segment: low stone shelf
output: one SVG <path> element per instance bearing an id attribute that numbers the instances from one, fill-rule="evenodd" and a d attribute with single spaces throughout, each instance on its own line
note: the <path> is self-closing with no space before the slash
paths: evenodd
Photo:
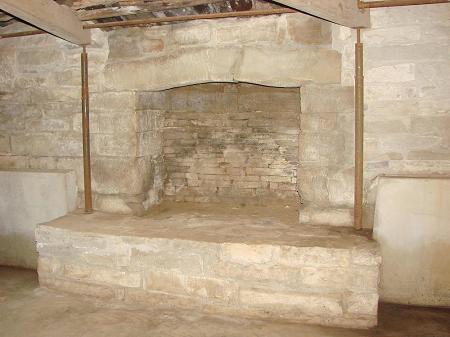
<path id="1" fill-rule="evenodd" d="M 286 218 L 263 214 L 223 209 L 213 212 L 186 206 L 177 208 L 167 208 L 156 214 L 138 217 L 100 213 L 89 214 L 75 213 L 39 226 L 36 231 L 39 264 L 38 271 L 41 286 L 79 294 L 149 305 L 179 306 L 209 312 L 263 318 L 272 318 L 334 326 L 366 328 L 377 324 L 378 287 L 380 258 L 378 245 L 365 234 L 346 228 L 298 225 Z"/>

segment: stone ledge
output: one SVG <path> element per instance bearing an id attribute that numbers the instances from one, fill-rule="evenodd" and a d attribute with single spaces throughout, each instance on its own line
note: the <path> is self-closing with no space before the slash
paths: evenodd
<path id="1" fill-rule="evenodd" d="M 376 323 L 378 273 L 380 261 L 378 247 L 373 241 L 348 229 L 326 230 L 324 226 L 303 228 L 299 226 L 290 227 L 272 218 L 238 218 L 205 217 L 189 212 L 176 215 L 143 218 L 95 213 L 91 215 L 73 214 L 40 226 L 37 230 L 37 246 L 39 253 L 39 276 L 42 286 L 92 296 L 143 303 L 168 301 L 175 306 L 194 307 L 211 312 L 270 318 L 347 327 L 370 327 Z M 261 230 L 260 220 L 265 224 Z"/>

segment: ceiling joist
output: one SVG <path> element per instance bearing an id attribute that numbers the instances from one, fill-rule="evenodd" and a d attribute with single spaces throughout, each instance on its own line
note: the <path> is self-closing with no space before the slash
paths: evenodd
<path id="1" fill-rule="evenodd" d="M 77 11 L 77 16 L 83 21 L 97 20 L 103 18 L 108 18 L 155 12 L 196 6 L 201 5 L 223 2 L 225 0 L 153 0 L 155 1 L 144 3 L 139 6 L 133 5 L 126 5 L 109 7 L 89 10 L 83 9 Z"/>
<path id="2" fill-rule="evenodd" d="M 83 30 L 82 23 L 71 9 L 65 6 L 59 5 L 55 2 L 51 0 L 0 0 L 0 9 L 28 23 L 70 42 L 81 45 L 90 44 L 91 40 L 89 30 Z"/>
<path id="3" fill-rule="evenodd" d="M 358 8 L 358 2 L 355 0 L 274 0 L 274 1 L 298 10 L 324 19 L 341 25 L 353 28 L 366 28 L 370 27 L 370 23 L 369 10 L 362 10 Z"/>

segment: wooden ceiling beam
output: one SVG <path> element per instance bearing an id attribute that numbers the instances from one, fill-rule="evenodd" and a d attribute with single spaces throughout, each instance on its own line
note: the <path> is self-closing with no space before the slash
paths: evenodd
<path id="1" fill-rule="evenodd" d="M 148 13 L 190 7 L 207 4 L 224 2 L 226 0 L 156 0 L 154 1 L 139 5 L 138 4 L 130 5 L 117 6 L 95 9 L 83 9 L 76 11 L 76 14 L 80 20 L 85 21 L 124 16 Z"/>
<path id="2" fill-rule="evenodd" d="M 83 30 L 82 23 L 71 9 L 65 6 L 59 5 L 52 0 L 0 0 L 0 9 L 28 23 L 59 37 L 70 42 L 81 45 L 91 44 L 90 31 Z"/>
<path id="3" fill-rule="evenodd" d="M 274 1 L 298 10 L 324 19 L 341 25 L 353 28 L 366 28 L 370 27 L 370 21 L 369 10 L 363 10 L 359 9 L 357 0 L 272 0 Z"/>
<path id="4" fill-rule="evenodd" d="M 2 12 L 0 12 L 0 21 L 8 21 L 12 19 L 14 18 Z"/>

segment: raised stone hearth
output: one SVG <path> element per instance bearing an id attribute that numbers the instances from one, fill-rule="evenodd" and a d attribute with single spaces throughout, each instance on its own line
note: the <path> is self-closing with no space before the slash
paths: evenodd
<path id="1" fill-rule="evenodd" d="M 328 325 L 363 328 L 377 325 L 378 284 L 380 259 L 378 245 L 363 233 L 339 227 L 298 225 L 296 212 L 289 208 L 267 210 L 256 207 L 179 204 L 166 204 L 157 207 L 148 215 L 141 217 L 96 213 L 88 215 L 76 213 L 39 226 L 36 233 L 39 256 L 39 279 L 42 286 L 80 294 L 130 302 L 143 305 L 164 304 L 217 313 L 236 314 L 251 317 L 263 317 Z"/>

